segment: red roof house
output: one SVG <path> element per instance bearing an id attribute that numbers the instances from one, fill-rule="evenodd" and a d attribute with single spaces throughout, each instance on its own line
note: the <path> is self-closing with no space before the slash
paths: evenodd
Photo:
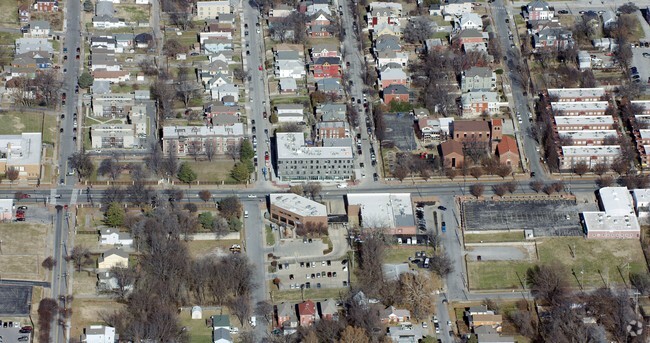
<path id="1" fill-rule="evenodd" d="M 299 304 L 298 307 L 299 321 L 301 326 L 308 326 L 312 325 L 315 321 L 317 312 L 315 303 L 311 300 L 307 300 Z"/>

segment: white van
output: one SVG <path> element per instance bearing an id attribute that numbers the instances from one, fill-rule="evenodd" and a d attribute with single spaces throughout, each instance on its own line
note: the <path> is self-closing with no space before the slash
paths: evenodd
<path id="1" fill-rule="evenodd" d="M 250 321 L 249 322 L 252 327 L 256 327 L 256 318 L 255 316 L 251 316 L 250 319 Z"/>
<path id="2" fill-rule="evenodd" d="M 244 211 L 244 218 L 248 218 L 249 216 L 249 215 L 248 211 Z"/>

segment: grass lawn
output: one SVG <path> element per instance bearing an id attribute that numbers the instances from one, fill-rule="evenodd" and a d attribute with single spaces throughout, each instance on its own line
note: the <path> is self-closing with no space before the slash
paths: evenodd
<path id="1" fill-rule="evenodd" d="M 624 16 L 629 16 L 632 22 L 634 22 L 634 28 L 632 32 L 632 41 L 636 40 L 640 40 L 644 38 L 645 36 L 643 29 L 640 22 L 639 21 L 637 16 L 633 14 L 620 14 Z"/>
<path id="2" fill-rule="evenodd" d="M 589 288 L 615 284 L 624 284 L 627 280 L 627 265 L 629 261 L 630 272 L 638 272 L 647 270 L 644 258 L 639 241 L 631 240 L 588 240 L 578 237 L 568 237 L 564 238 L 550 238 L 538 240 L 538 247 L 539 263 L 562 263 L 567 269 L 568 273 L 567 278 L 572 286 L 578 288 L 580 283 Z M 468 262 L 467 266 L 470 277 L 470 288 L 475 289 L 513 289 L 521 288 L 520 278 L 524 278 L 527 269 L 536 263 L 525 261 L 486 261 L 484 262 Z M 572 255 L 571 250 L 575 250 L 575 259 Z M 574 271 L 578 278 L 573 275 Z"/>
<path id="3" fill-rule="evenodd" d="M 145 10 L 145 7 L 141 6 L 129 5 L 118 5 L 114 7 L 118 13 L 116 17 L 123 18 L 127 21 L 148 22 L 149 18 L 149 11 Z"/>
<path id="4" fill-rule="evenodd" d="M 234 244 L 241 244 L 241 240 L 196 240 L 194 241 L 189 241 L 186 243 L 188 247 L 190 254 L 194 257 L 201 257 L 210 254 L 215 254 L 219 255 L 224 254 L 228 254 L 230 253 L 228 249 Z"/>
<path id="5" fill-rule="evenodd" d="M 17 33 L 1 32 L 0 33 L 0 45 L 14 45 L 17 38 L 21 38 L 23 36 Z M 0 9 L 4 5 L 0 3 Z M 0 25 L 1 27 L 4 22 L 5 21 L 3 21 Z"/>
<path id="6" fill-rule="evenodd" d="M 18 23 L 18 10 L 19 2 L 15 0 L 10 1 L 6 0 L 4 1 L 0 1 L 0 26 L 3 27 L 15 28 Z"/>
<path id="7" fill-rule="evenodd" d="M 2 241 L 1 247 L 0 262 L 3 278 L 9 278 L 35 280 L 45 280 L 46 271 L 41 267 L 41 263 L 48 255 L 49 248 L 47 243 L 50 226 L 28 223 L 2 223 L 0 226 L 0 237 Z"/>
<path id="8" fill-rule="evenodd" d="M 96 290 L 97 278 L 96 274 L 85 271 L 78 272 L 75 270 L 73 278 L 73 295 L 81 295 L 79 294 L 87 295 L 92 295 L 96 294 Z"/>
<path id="9" fill-rule="evenodd" d="M 179 319 L 182 326 L 187 328 L 187 332 L 189 336 L 189 343 L 212 343 L 212 331 L 210 327 L 206 326 L 206 319 L 209 319 L 211 315 L 227 314 L 227 311 L 224 307 L 223 311 L 202 309 L 202 319 L 191 319 L 191 311 L 184 308 L 179 315 Z M 231 326 L 236 326 L 236 318 L 231 317 Z"/>
<path id="10" fill-rule="evenodd" d="M 73 311 L 71 329 L 71 337 L 80 337 L 84 328 L 92 324 L 106 324 L 101 320 L 100 313 L 112 313 L 121 310 L 125 306 L 110 299 L 75 299 L 72 304 Z"/>
<path id="11" fill-rule="evenodd" d="M 0 134 L 19 134 L 25 132 L 41 132 L 42 125 L 40 124 L 44 123 L 45 130 L 43 130 L 43 142 L 54 144 L 56 129 L 57 131 L 57 120 L 54 114 L 46 114 L 43 116 L 42 112 L 28 112 L 4 111 L 0 113 L 0 122 L 4 123 L 4 125 L 0 126 Z"/>
<path id="12" fill-rule="evenodd" d="M 266 245 L 271 246 L 275 245 L 275 236 L 270 226 L 268 225 L 267 224 L 265 228 L 266 238 Z"/>
<path id="13" fill-rule="evenodd" d="M 191 165 L 192 170 L 196 172 L 199 181 L 203 181 L 214 182 L 221 181 L 234 182 L 230 174 L 235 162 L 229 158 L 210 161 L 186 161 Z"/>
<path id="14" fill-rule="evenodd" d="M 465 243 L 478 243 L 485 242 L 483 243 L 504 242 L 515 242 L 524 240 L 524 232 L 502 232 L 504 233 L 476 234 L 465 234 L 464 239 Z"/>
<path id="15" fill-rule="evenodd" d="M 425 250 L 427 254 L 432 253 L 432 249 L 426 249 L 420 246 L 396 246 L 394 247 L 387 247 L 385 251 L 385 257 L 384 259 L 385 263 L 409 263 L 408 257 L 415 257 L 415 252 Z"/>
<path id="16" fill-rule="evenodd" d="M 304 300 L 310 299 L 314 301 L 318 301 L 328 299 L 340 299 L 348 292 L 348 288 L 323 288 L 319 289 L 312 288 L 304 290 Z M 277 287 L 271 284 L 269 287 L 272 291 L 272 297 L 273 303 L 277 304 L 283 302 L 299 302 L 303 300 L 300 290 L 277 291 Z"/>
<path id="17" fill-rule="evenodd" d="M 178 41 L 183 46 L 189 46 L 193 44 L 198 42 L 198 32 L 194 31 L 192 31 L 180 32 L 183 34 L 178 36 L 176 32 L 168 31 L 165 38 L 168 39 L 174 39 Z"/>

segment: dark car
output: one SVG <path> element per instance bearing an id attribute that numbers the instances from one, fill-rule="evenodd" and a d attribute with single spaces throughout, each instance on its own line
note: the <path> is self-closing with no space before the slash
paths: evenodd
<path id="1" fill-rule="evenodd" d="M 65 114 L 61 114 L 61 119 L 64 119 L 65 118 Z"/>
<path id="2" fill-rule="evenodd" d="M 16 208 L 19 210 L 26 210 L 29 208 L 26 206 L 20 206 Z"/>
<path id="3" fill-rule="evenodd" d="M 558 13 L 561 14 L 567 14 L 569 13 L 568 10 L 559 10 Z"/>
<path id="4" fill-rule="evenodd" d="M 508 18 L 506 18 L 505 21 L 505 23 L 509 23 L 510 22 Z"/>
<path id="5" fill-rule="evenodd" d="M 444 206 L 438 206 L 438 209 L 442 211 L 444 211 L 448 209 Z"/>
<path id="6" fill-rule="evenodd" d="M 252 133 L 255 134 L 256 132 L 256 128 L 254 125 L 252 128 Z"/>
<path id="7" fill-rule="evenodd" d="M 378 181 L 379 179 L 378 174 L 376 173 L 373 174 L 373 179 L 374 181 Z"/>

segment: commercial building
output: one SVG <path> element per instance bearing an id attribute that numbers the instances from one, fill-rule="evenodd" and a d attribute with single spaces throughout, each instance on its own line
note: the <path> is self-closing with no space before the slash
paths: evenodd
<path id="1" fill-rule="evenodd" d="M 270 211 L 271 219 L 277 223 L 295 227 L 301 225 L 305 225 L 308 223 L 327 226 L 327 210 L 325 205 L 319 203 L 298 195 L 291 193 L 280 193 L 278 194 L 270 194 Z"/>
<path id="2" fill-rule="evenodd" d="M 0 221 L 9 221 L 13 220 L 13 212 L 14 200 L 12 199 L 0 199 Z"/>
<path id="3" fill-rule="evenodd" d="M 598 199 L 602 211 L 596 212 L 583 212 L 583 222 L 587 238 L 606 239 L 611 239 L 615 238 L 620 239 L 640 239 L 640 227 L 634 209 L 633 199 L 626 187 L 603 187 L 598 192 Z"/>
<path id="4" fill-rule="evenodd" d="M 85 343 L 114 343 L 116 334 L 115 332 L 115 328 L 109 326 L 97 325 L 92 325 L 84 329 L 84 333 L 82 337 L 81 341 Z"/>
<path id="5" fill-rule="evenodd" d="M 163 127 L 163 135 L 162 139 L 163 145 L 163 152 L 168 153 L 171 149 L 175 149 L 178 156 L 198 155 L 207 154 L 221 155 L 226 153 L 240 143 L 244 138 L 244 130 L 242 122 L 228 125 L 192 126 L 167 126 Z"/>
<path id="6" fill-rule="evenodd" d="M 416 235 L 416 227 L 412 201 L 410 193 L 356 193 L 347 195 L 347 210 L 349 218 L 357 218 L 361 227 L 371 229 L 385 230 L 387 234 L 398 235 Z"/>
<path id="7" fill-rule="evenodd" d="M 352 151 L 352 147 L 325 147 L 307 146 L 303 133 L 276 133 L 277 161 L 277 175 L 279 179 L 284 181 L 291 180 L 347 180 L 351 178 L 354 173 L 354 159 Z"/>
<path id="8" fill-rule="evenodd" d="M 0 135 L 0 170 L 6 173 L 9 168 L 16 168 L 19 172 L 19 179 L 36 179 L 40 176 L 42 147 L 42 137 L 41 133 L 23 133 L 19 135 Z"/>

